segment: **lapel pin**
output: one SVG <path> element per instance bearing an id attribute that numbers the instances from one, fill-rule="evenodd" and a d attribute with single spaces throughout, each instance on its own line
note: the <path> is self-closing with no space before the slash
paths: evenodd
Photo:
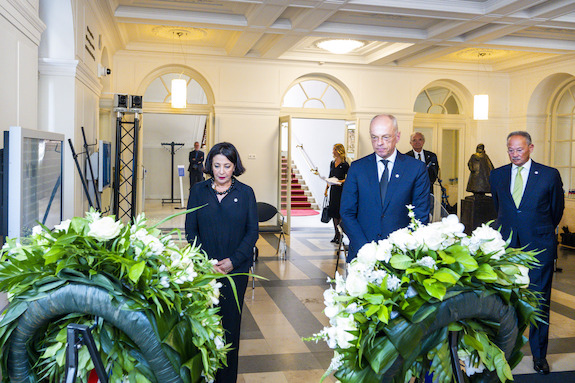
<path id="1" fill-rule="evenodd" d="M 237 198 L 236 198 L 234 198 L 234 202 L 236 202 L 237 204 L 238 200 Z"/>
<path id="2" fill-rule="evenodd" d="M 395 174 L 395 177 L 398 178 L 399 178 L 399 174 Z"/>
<path id="3" fill-rule="evenodd" d="M 536 174 L 536 175 L 540 173 L 537 171 L 535 171 L 534 174 Z"/>

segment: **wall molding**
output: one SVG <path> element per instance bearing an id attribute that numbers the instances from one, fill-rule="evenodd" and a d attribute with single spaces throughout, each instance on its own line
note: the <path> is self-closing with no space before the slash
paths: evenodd
<path id="1" fill-rule="evenodd" d="M 64 59 L 44 58 L 38 58 L 38 70 L 40 75 L 64 76 L 68 76 L 72 77 L 76 75 L 79 60 Z"/>
<path id="2" fill-rule="evenodd" d="M 46 26 L 39 17 L 38 10 L 33 8 L 28 2 L 19 0 L 0 0 L 0 14 L 4 17 L 25 36 L 33 42 L 37 46 L 39 46 L 42 34 Z"/>

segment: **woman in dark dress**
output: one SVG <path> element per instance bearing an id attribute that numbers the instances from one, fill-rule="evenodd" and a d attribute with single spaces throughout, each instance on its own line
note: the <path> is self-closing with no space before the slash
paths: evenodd
<path id="1" fill-rule="evenodd" d="M 341 181 L 339 185 L 326 185 L 325 196 L 330 188 L 330 195 L 328 209 L 328 216 L 331 217 L 334 225 L 335 235 L 331 242 L 338 243 L 340 234 L 339 235 L 338 226 L 341 221 L 340 212 L 339 214 L 342 191 L 346 176 L 349 169 L 349 165 L 346 159 L 345 149 L 343 145 L 339 143 L 334 145 L 333 152 L 334 161 L 330 162 L 330 169 L 329 178 L 334 177 Z"/>
<path id="2" fill-rule="evenodd" d="M 211 179 L 196 183 L 191 189 L 187 209 L 200 206 L 204 207 L 187 214 L 185 225 L 187 242 L 196 241 L 211 259 L 217 260 L 214 266 L 215 271 L 223 274 L 248 272 L 253 260 L 253 249 L 258 237 L 258 221 L 255 195 L 251 187 L 240 182 L 235 178 L 245 171 L 236 148 L 230 143 L 223 142 L 215 145 L 208 154 L 204 172 L 210 175 Z M 220 278 L 223 286 L 220 290 L 219 304 L 223 327 L 226 333 L 226 343 L 232 343 L 232 348 L 227 356 L 227 366 L 217 371 L 215 382 L 220 383 L 235 383 L 237 379 L 241 315 L 230 283 L 227 278 Z M 234 275 L 232 278 L 236 287 L 238 303 L 242 308 L 248 280 L 248 275 Z"/>

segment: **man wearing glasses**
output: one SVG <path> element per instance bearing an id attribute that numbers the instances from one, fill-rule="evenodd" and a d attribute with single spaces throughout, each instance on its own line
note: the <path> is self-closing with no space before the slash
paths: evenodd
<path id="1" fill-rule="evenodd" d="M 409 226 L 410 221 L 407 205 L 413 205 L 414 217 L 426 225 L 429 221 L 430 205 L 429 193 L 430 183 L 425 164 L 396 150 L 396 145 L 400 138 L 397 121 L 393 115 L 383 114 L 373 118 L 370 125 L 370 137 L 374 153 L 355 161 L 351 165 L 343 188 L 340 212 L 342 220 L 342 226 L 350 241 L 347 263 L 356 257 L 359 249 L 366 243 L 384 239 L 395 230 Z"/>

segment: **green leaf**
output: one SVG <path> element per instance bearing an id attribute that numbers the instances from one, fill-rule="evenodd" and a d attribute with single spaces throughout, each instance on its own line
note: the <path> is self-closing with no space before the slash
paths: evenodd
<path id="1" fill-rule="evenodd" d="M 377 305 L 369 305 L 367 310 L 365 314 L 366 317 L 368 318 L 372 316 L 374 314 L 379 310 L 379 306 Z"/>
<path id="2" fill-rule="evenodd" d="M 61 257 L 63 252 L 64 251 L 62 247 L 55 245 L 49 251 L 45 253 L 43 257 L 44 257 L 46 265 L 57 262 Z"/>
<path id="3" fill-rule="evenodd" d="M 446 287 L 440 282 L 432 278 L 431 278 L 424 280 L 423 284 L 428 294 L 440 300 L 442 300 L 446 293 Z"/>
<path id="4" fill-rule="evenodd" d="M 375 337 L 373 344 L 366 347 L 365 353 L 365 357 L 369 362 L 371 367 L 377 374 L 386 372 L 397 358 L 399 354 L 391 342 L 385 336 Z"/>
<path id="5" fill-rule="evenodd" d="M 130 267 L 129 276 L 130 280 L 131 280 L 135 283 L 137 283 L 144 270 L 146 265 L 146 261 L 142 261 L 135 264 Z"/>
<path id="6" fill-rule="evenodd" d="M 402 253 L 398 253 L 398 254 L 393 255 L 390 260 L 390 264 L 396 269 L 403 270 L 407 269 L 413 263 L 412 259 L 408 256 Z"/>
<path id="7" fill-rule="evenodd" d="M 469 254 L 466 252 L 459 252 L 455 254 L 454 255 L 455 260 L 459 263 L 464 267 L 464 271 L 471 272 L 477 269 L 478 267 L 477 261 Z"/>
<path id="8" fill-rule="evenodd" d="M 441 268 L 433 274 L 433 278 L 437 279 L 439 281 L 453 285 L 457 283 L 457 282 L 461 276 L 452 270 L 448 268 Z"/>
<path id="9" fill-rule="evenodd" d="M 5 326 L 17 319 L 26 311 L 28 307 L 28 303 L 23 301 L 12 301 L 5 312 L 5 316 L 1 319 L 0 326 Z"/>
<path id="10" fill-rule="evenodd" d="M 479 268 L 474 272 L 473 276 L 482 281 L 489 282 L 495 282 L 497 279 L 497 275 L 493 269 L 489 264 L 485 263 L 484 263 L 479 266 Z"/>
<path id="11" fill-rule="evenodd" d="M 379 305 L 383 303 L 384 299 L 384 298 L 382 295 L 378 294 L 366 294 L 362 297 L 370 303 L 374 305 Z"/>

